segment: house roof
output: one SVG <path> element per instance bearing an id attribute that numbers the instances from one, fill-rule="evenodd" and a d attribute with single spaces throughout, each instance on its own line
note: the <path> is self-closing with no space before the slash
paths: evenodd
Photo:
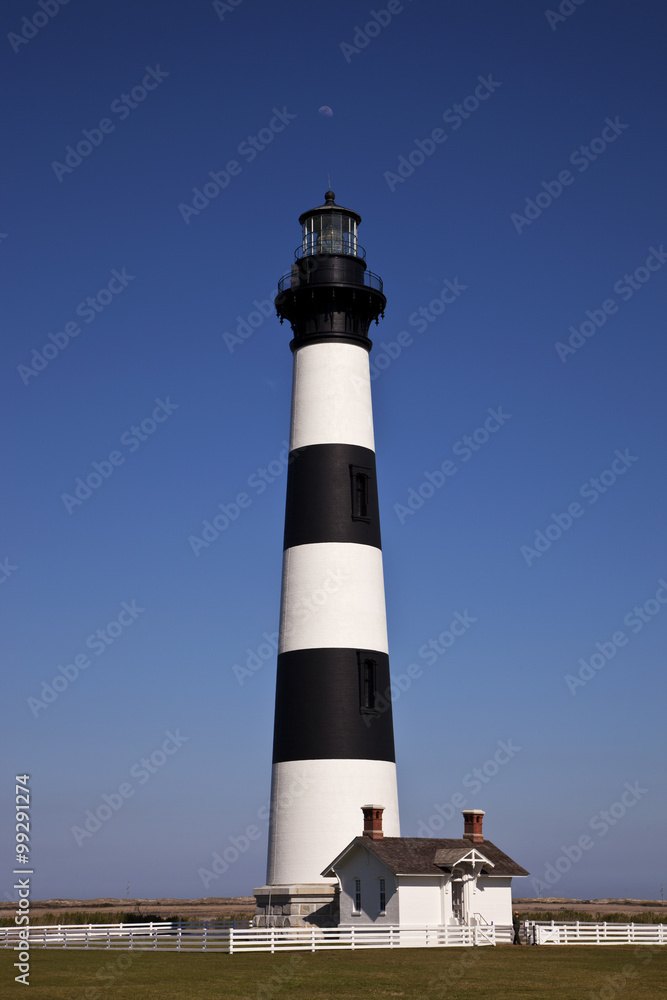
<path id="1" fill-rule="evenodd" d="M 480 874 L 498 876 L 524 876 L 530 874 L 487 839 L 476 846 L 466 839 L 390 837 L 375 839 L 364 836 L 355 838 L 321 875 L 326 876 L 334 875 L 333 868 L 355 845 L 360 845 L 373 853 L 396 875 L 441 875 L 449 872 L 457 860 L 470 853 L 473 848 L 491 863 L 482 867 Z"/>

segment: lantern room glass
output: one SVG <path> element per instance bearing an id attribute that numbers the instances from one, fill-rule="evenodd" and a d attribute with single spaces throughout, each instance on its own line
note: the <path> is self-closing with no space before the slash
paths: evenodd
<path id="1" fill-rule="evenodd" d="M 302 250 L 304 256 L 329 253 L 357 256 L 357 228 L 355 220 L 349 216 L 339 213 L 327 212 L 310 216 L 304 221 Z"/>

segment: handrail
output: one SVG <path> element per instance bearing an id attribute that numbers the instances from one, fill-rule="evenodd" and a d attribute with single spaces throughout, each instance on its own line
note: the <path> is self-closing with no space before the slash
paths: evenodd
<path id="1" fill-rule="evenodd" d="M 368 287 L 383 292 L 383 282 L 380 276 L 371 271 L 365 270 L 363 276 L 363 287 Z M 291 271 L 279 278 L 278 286 L 278 290 L 282 292 L 290 290 L 293 276 Z M 341 283 L 346 284 L 355 285 L 356 282 L 346 279 Z M 328 284 L 337 285 L 337 282 L 325 283 L 323 281 L 322 286 Z M 312 287 L 316 283 L 303 282 L 304 286 L 307 283 Z M 360 283 L 358 287 L 362 287 Z"/>
<path id="2" fill-rule="evenodd" d="M 317 245 L 313 246 L 309 245 L 305 247 L 301 244 L 295 249 L 294 256 L 296 260 L 302 259 L 304 257 L 330 255 L 339 255 L 350 256 L 359 259 L 365 259 L 366 255 L 365 248 L 357 243 L 346 248 L 345 243 L 341 237 L 340 241 L 336 236 L 335 241 L 340 244 L 339 249 L 331 250 L 322 249 Z"/>

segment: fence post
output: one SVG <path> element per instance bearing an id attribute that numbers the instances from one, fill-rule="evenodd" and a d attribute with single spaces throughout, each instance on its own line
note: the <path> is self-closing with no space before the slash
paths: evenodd
<path id="1" fill-rule="evenodd" d="M 275 930 L 272 926 L 270 936 L 270 949 L 271 953 L 275 953 Z"/>
<path id="2" fill-rule="evenodd" d="M 315 944 L 315 926 L 313 925 L 311 929 L 311 952 L 315 952 L 316 949 Z"/>
<path id="3" fill-rule="evenodd" d="M 355 950 L 355 936 L 354 938 L 355 929 L 354 924 L 351 928 L 351 950 Z"/>
<path id="4" fill-rule="evenodd" d="M 229 928 L 228 948 L 228 952 L 230 955 L 234 953 L 233 948 L 233 940 L 234 932 L 235 928 L 233 926 Z"/>

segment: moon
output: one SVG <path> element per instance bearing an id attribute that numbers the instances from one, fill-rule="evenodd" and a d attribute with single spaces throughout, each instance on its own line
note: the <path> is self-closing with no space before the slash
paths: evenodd
<path id="1" fill-rule="evenodd" d="M 332 109 L 328 106 L 324 105 L 318 109 L 318 113 L 326 117 L 332 117 L 333 113 Z"/>

